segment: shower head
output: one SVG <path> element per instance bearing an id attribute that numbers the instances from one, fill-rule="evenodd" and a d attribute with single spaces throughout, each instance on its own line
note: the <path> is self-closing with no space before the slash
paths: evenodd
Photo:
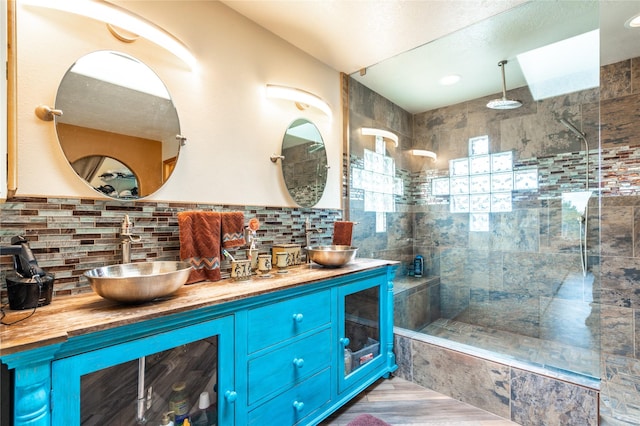
<path id="1" fill-rule="evenodd" d="M 576 126 L 567 120 L 568 119 L 561 118 L 559 121 L 566 127 L 571 131 L 578 137 L 582 139 L 586 139 L 586 134 L 578 130 Z"/>
<path id="2" fill-rule="evenodd" d="M 508 61 L 507 60 L 503 60 L 498 63 L 498 65 L 501 69 L 502 75 L 502 98 L 495 99 L 488 102 L 486 106 L 491 109 L 503 110 L 508 109 L 513 109 L 518 108 L 522 106 L 522 102 L 518 100 L 507 99 L 506 94 L 506 87 L 505 72 L 504 65 L 506 65 Z"/>

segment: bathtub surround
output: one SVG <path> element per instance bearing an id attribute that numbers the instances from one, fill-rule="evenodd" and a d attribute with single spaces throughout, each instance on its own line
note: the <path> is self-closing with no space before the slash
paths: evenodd
<path id="1" fill-rule="evenodd" d="M 243 211 L 245 216 L 259 218 L 261 225 L 257 232 L 259 253 L 268 253 L 271 246 L 278 243 L 292 243 L 303 244 L 305 239 L 304 223 L 307 216 L 319 231 L 313 239 L 328 244 L 331 240 L 333 222 L 342 218 L 340 210 L 224 205 L 147 201 L 125 202 L 114 200 L 21 197 L 12 199 L 0 205 L 0 240 L 5 245 L 13 235 L 24 235 L 29 241 L 39 264 L 56 277 L 53 300 L 58 296 L 92 291 L 82 274 L 89 269 L 120 263 L 121 253 L 119 234 L 123 216 L 127 213 L 133 222 L 136 234 L 142 237 L 140 242 L 131 244 L 132 262 L 156 260 L 180 260 L 179 230 L 177 216 L 179 212 L 195 210 L 218 211 Z M 0 274 L 2 301 L 6 303 L 5 273 L 13 268 L 10 257 L 3 257 L 0 266 Z M 230 273 L 230 261 L 221 262 L 221 278 L 228 278 Z M 235 256 L 243 260 L 246 251 L 242 248 L 228 250 Z"/>

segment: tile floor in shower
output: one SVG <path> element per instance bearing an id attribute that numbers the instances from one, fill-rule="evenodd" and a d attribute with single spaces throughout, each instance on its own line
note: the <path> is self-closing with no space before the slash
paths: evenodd
<path id="1" fill-rule="evenodd" d="M 600 376 L 598 307 L 593 302 L 594 275 L 590 272 L 585 276 L 578 272 L 568 274 L 552 296 L 540 298 L 539 331 L 542 337 L 534 337 L 463 322 L 455 319 L 438 319 L 421 329 L 415 331 L 465 345 L 473 350 L 478 349 L 490 352 L 493 359 L 506 361 L 515 360 L 563 373 L 577 374 L 586 378 L 596 378 Z M 420 280 L 410 277 L 397 277 L 394 283 L 394 291 L 398 295 L 404 292 L 410 293 L 423 288 L 439 285 L 439 277 L 430 277 Z"/>
<path id="2" fill-rule="evenodd" d="M 448 319 L 438 319 L 418 332 L 445 339 L 498 354 L 504 358 L 510 358 L 526 362 L 552 370 L 561 371 L 565 373 L 576 373 L 580 375 L 595 378 L 599 377 L 599 355 L 595 351 L 563 343 L 524 336 Z"/>

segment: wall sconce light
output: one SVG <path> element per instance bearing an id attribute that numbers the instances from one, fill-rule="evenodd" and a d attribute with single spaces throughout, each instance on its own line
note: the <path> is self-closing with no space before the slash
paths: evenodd
<path id="1" fill-rule="evenodd" d="M 300 89 L 277 85 L 267 84 L 266 89 L 266 94 L 268 98 L 279 99 L 283 99 L 293 101 L 298 109 L 303 110 L 311 106 L 316 108 L 325 113 L 328 117 L 332 118 L 332 111 L 330 106 L 321 98 L 309 92 Z"/>
<path id="2" fill-rule="evenodd" d="M 143 37 L 165 49 L 180 59 L 193 70 L 197 66 L 197 61 L 186 46 L 174 36 L 162 28 L 144 18 L 116 5 L 100 0 L 71 1 L 67 0 L 24 0 L 24 4 L 34 6 L 58 10 L 83 16 L 106 23 L 111 33 L 114 26 L 133 34 Z"/>
<path id="3" fill-rule="evenodd" d="M 395 146 L 398 147 L 399 140 L 397 135 L 389 131 L 384 130 L 375 128 L 366 128 L 362 127 L 361 130 L 361 134 L 365 136 L 379 136 L 390 140 L 394 142 Z"/>
<path id="4" fill-rule="evenodd" d="M 437 155 L 435 152 L 427 150 L 417 149 L 412 149 L 409 151 L 412 155 L 417 156 L 428 157 L 435 161 L 437 160 Z"/>

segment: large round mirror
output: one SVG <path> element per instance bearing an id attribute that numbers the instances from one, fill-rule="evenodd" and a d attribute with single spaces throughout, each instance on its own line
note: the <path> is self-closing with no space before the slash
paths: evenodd
<path id="1" fill-rule="evenodd" d="M 169 177 L 177 160 L 180 143 L 179 137 L 180 130 L 177 112 L 165 85 L 151 69 L 140 61 L 128 55 L 113 51 L 99 51 L 85 55 L 72 65 L 64 77 L 57 92 L 55 108 L 62 111 L 63 115 L 56 117 L 56 128 L 60 144 L 67 159 L 77 174 L 96 190 L 113 198 L 134 199 L 147 196 L 158 190 Z"/>
<path id="2" fill-rule="evenodd" d="M 296 119 L 288 128 L 282 141 L 282 154 L 284 158 L 282 162 L 282 169 L 285 183 L 291 196 L 297 204 L 303 207 L 311 207 L 318 203 L 322 196 L 326 185 L 328 167 L 325 146 L 320 133 L 315 124 L 305 119 Z"/>

